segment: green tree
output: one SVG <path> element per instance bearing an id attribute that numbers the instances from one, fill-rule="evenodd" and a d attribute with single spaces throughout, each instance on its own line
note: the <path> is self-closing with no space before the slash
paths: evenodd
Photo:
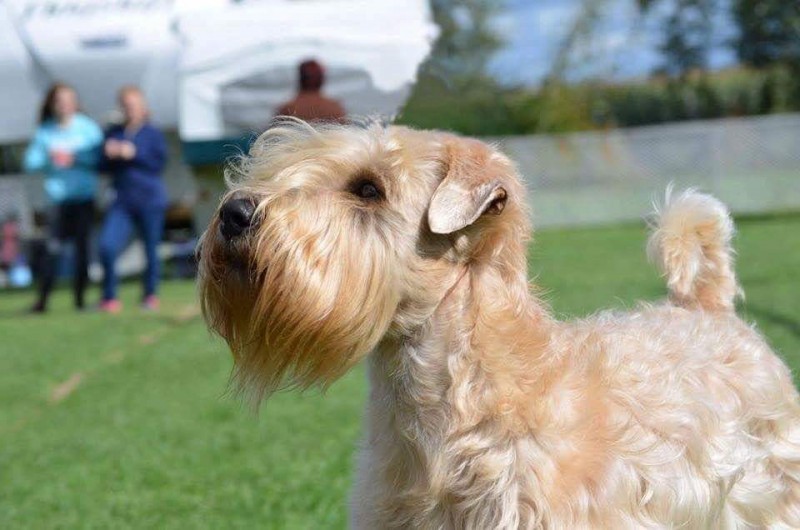
<path id="1" fill-rule="evenodd" d="M 664 21 L 663 36 L 659 48 L 664 60 L 662 70 L 673 76 L 683 76 L 695 69 L 706 70 L 708 56 L 712 43 L 712 17 L 715 6 L 715 0 L 674 0 L 671 12 Z"/>
<path id="2" fill-rule="evenodd" d="M 800 3 L 796 0 L 733 0 L 732 13 L 739 32 L 734 42 L 734 47 L 740 60 L 755 67 L 763 67 L 780 63 L 800 67 Z"/>
<path id="3" fill-rule="evenodd" d="M 439 28 L 439 36 L 430 56 L 421 69 L 414 89 L 397 119 L 397 123 L 406 124 L 422 128 L 446 128 L 466 134 L 479 135 L 499 134 L 505 131 L 512 119 L 503 99 L 505 92 L 487 72 L 487 66 L 494 53 L 502 46 L 503 40 L 494 27 L 494 18 L 504 7 L 504 0 L 431 0 L 433 17 Z"/>
<path id="4" fill-rule="evenodd" d="M 550 70 L 546 78 L 547 84 L 561 84 L 570 67 L 571 58 L 575 48 L 582 40 L 589 39 L 592 35 L 603 11 L 607 6 L 609 0 L 582 0 L 576 16 L 568 27 L 566 32 L 556 51 Z"/>
<path id="5" fill-rule="evenodd" d="M 486 77 L 486 67 L 493 54 L 503 45 L 503 40 L 493 26 L 493 19 L 504 7 L 504 0 L 432 0 L 431 5 L 434 19 L 440 30 L 440 34 L 424 72 L 444 79 L 449 83 L 464 84 Z"/>

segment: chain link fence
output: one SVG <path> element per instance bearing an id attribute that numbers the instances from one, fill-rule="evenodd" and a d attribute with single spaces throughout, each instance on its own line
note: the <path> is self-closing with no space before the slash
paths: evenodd
<path id="1" fill-rule="evenodd" d="M 526 181 L 535 223 L 538 227 L 598 224 L 638 220 L 651 211 L 653 200 L 661 200 L 665 188 L 672 181 L 678 189 L 693 187 L 710 192 L 725 202 L 736 214 L 756 214 L 800 210 L 800 113 L 693 122 L 627 129 L 559 135 L 541 135 L 492 138 L 516 162 Z"/>
<path id="2" fill-rule="evenodd" d="M 558 135 L 541 135 L 492 138 L 518 165 L 527 185 L 535 222 L 538 227 L 598 224 L 640 220 L 651 211 L 653 200 L 660 200 L 667 185 L 672 181 L 678 189 L 692 186 L 712 193 L 728 204 L 734 213 L 753 214 L 800 210 L 800 113 L 768 116 L 692 122 L 648 127 Z M 0 177 L 0 222 L 8 215 L 18 216 L 26 237 L 32 233 L 32 210 L 43 204 L 41 179 L 29 176 L 16 178 Z M 164 174 L 168 185 L 178 197 L 196 188 L 198 183 L 185 172 L 172 167 Z M 181 159 L 176 153 L 172 160 Z M 216 197 L 209 204 L 216 205 Z"/>
<path id="3" fill-rule="evenodd" d="M 31 186 L 21 177 L 2 177 L 0 180 L 0 224 L 4 222 L 12 220 L 18 222 L 21 234 L 25 237 L 29 237 L 34 232 L 33 219 L 34 209 L 29 199 Z"/>

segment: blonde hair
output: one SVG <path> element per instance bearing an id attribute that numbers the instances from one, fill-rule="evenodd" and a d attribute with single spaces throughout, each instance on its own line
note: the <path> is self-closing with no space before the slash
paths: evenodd
<path id="1" fill-rule="evenodd" d="M 150 114 L 149 105 L 146 97 L 143 91 L 139 86 L 131 84 L 127 84 L 129 85 L 124 85 L 118 90 L 117 95 L 118 102 L 121 104 L 124 97 L 130 94 L 137 95 L 140 97 L 144 104 L 145 110 L 145 115 L 148 120 L 150 118 Z"/>
<path id="2" fill-rule="evenodd" d="M 127 85 L 123 85 L 118 91 L 117 96 L 120 100 L 126 95 L 130 93 L 139 95 L 144 99 L 146 100 L 144 93 L 141 88 L 136 85 L 129 84 Z"/>

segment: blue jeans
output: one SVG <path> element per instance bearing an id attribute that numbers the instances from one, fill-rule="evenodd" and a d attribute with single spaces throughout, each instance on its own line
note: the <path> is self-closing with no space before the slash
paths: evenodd
<path id="1" fill-rule="evenodd" d="M 144 297 L 156 294 L 160 271 L 160 266 L 157 253 L 157 247 L 162 237 L 163 231 L 165 208 L 147 208 L 141 209 L 131 208 L 119 203 L 113 205 L 106 215 L 100 239 L 100 254 L 104 269 L 103 292 L 103 300 L 109 300 L 116 299 L 117 277 L 115 270 L 115 263 L 117 258 L 127 245 L 130 239 L 134 228 L 137 229 L 145 247 L 147 265 L 143 275 L 143 293 Z"/>

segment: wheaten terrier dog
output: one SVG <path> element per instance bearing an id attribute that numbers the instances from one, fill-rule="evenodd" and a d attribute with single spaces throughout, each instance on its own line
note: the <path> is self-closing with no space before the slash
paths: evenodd
<path id="1" fill-rule="evenodd" d="M 202 304 L 209 326 L 227 340 L 235 358 L 235 379 L 257 400 L 285 385 L 326 387 L 365 357 L 371 386 L 350 519 L 354 528 L 582 529 L 665 528 L 800 528 L 800 408 L 789 370 L 752 326 L 735 316 L 734 299 L 739 290 L 732 266 L 732 222 L 724 206 L 712 197 L 689 191 L 667 200 L 657 217 L 649 248 L 669 287 L 669 302 L 641 306 L 633 312 L 607 312 L 574 322 L 558 322 L 528 284 L 526 250 L 530 233 L 525 194 L 512 162 L 485 143 L 449 134 L 380 126 L 310 126 L 302 122 L 280 122 L 263 134 L 229 179 L 231 188 L 204 238 L 200 252 Z"/>

